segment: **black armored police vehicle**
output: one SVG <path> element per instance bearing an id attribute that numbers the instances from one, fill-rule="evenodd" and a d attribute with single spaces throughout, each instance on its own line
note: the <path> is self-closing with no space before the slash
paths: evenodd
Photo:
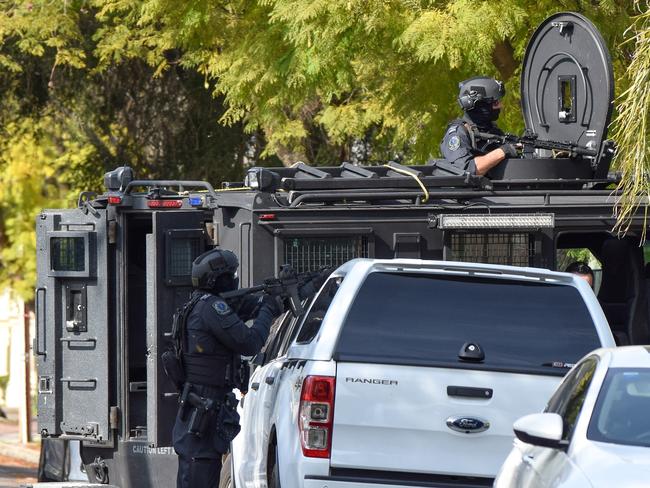
<path id="1" fill-rule="evenodd" d="M 179 394 L 163 372 L 160 356 L 170 341 L 173 312 L 188 300 L 191 290 L 190 270 L 193 258 L 214 246 L 234 251 L 240 260 L 240 284 L 248 288 L 275 274 L 285 262 L 299 272 L 339 265 L 355 257 L 436 259 L 481 262 L 563 269 L 571 256 L 580 255 L 597 264 L 595 290 L 619 344 L 649 343 L 647 277 L 642 238 L 648 201 L 642 198 L 625 236 L 614 235 L 617 176 L 608 173 L 614 145 L 606 139 L 614 92 L 610 56 L 599 33 L 585 17 L 567 12 L 548 18 L 536 31 L 527 48 L 521 83 L 522 106 L 527 130 L 525 158 L 506 160 L 485 177 L 467 174 L 444 161 L 434 160 L 424 165 L 406 166 L 393 162 L 372 166 L 312 167 L 301 163 L 288 168 L 250 168 L 244 182 L 224 184 L 222 190 L 200 181 L 137 180 L 126 166 L 106 174 L 104 194 L 82 193 L 76 209 L 45 209 L 37 219 L 38 281 L 36 292 L 36 335 L 32 349 L 38 364 L 38 422 L 42 438 L 79 439 L 89 482 L 131 488 L 175 486 L 176 458 L 169 442 Z"/>

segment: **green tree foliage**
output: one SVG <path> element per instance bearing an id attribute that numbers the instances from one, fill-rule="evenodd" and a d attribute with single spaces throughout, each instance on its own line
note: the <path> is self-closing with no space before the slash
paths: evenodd
<path id="1" fill-rule="evenodd" d="M 522 127 L 518 101 L 518 74 L 526 43 L 538 23 L 554 11 L 572 10 L 584 13 L 598 25 L 610 46 L 618 46 L 633 9 L 628 0 L 505 0 L 487 1 L 465 0 L 138 0 L 88 0 L 55 2 L 14 2 L 6 21 L 5 38 L 19 37 L 16 49 L 41 57 L 54 48 L 52 67 L 77 68 L 84 72 L 101 73 L 127 63 L 141 62 L 160 75 L 180 67 L 208 79 L 216 95 L 225 97 L 227 109 L 221 120 L 226 123 L 243 122 L 249 132 L 261 131 L 268 141 L 264 154 L 278 154 L 286 164 L 300 159 L 315 163 L 332 163 L 349 156 L 352 144 L 361 141 L 376 149 L 375 160 L 401 152 L 409 161 L 420 162 L 437 152 L 437 143 L 447 121 L 458 113 L 455 100 L 457 82 L 478 72 L 506 79 L 509 92 L 504 122 L 512 131 Z M 625 62 L 625 52 L 613 51 L 618 70 Z M 18 65 L 10 58 L 5 64 L 17 69 Z"/>
<path id="2" fill-rule="evenodd" d="M 249 130 L 263 129 L 269 143 L 265 151 L 278 154 L 286 164 L 301 159 L 311 162 L 334 162 L 349 156 L 354 141 L 371 142 L 371 147 L 388 148 L 373 155 L 375 160 L 400 152 L 411 162 L 421 162 L 437 151 L 437 145 L 447 121 L 458 113 L 455 98 L 457 82 L 478 72 L 506 79 L 509 92 L 504 123 L 514 131 L 522 127 L 518 101 L 518 75 L 527 40 L 539 22 L 554 11 L 573 10 L 584 13 L 602 29 L 609 45 L 616 45 L 629 22 L 630 4 L 623 0 L 584 1 L 518 0 L 481 1 L 471 0 L 267 0 L 232 2 L 158 0 L 145 2 L 139 15 L 123 15 L 145 29 L 134 44 L 139 45 L 151 41 L 146 29 L 156 25 L 176 39 L 182 52 L 180 62 L 216 80 L 216 93 L 225 95 L 228 108 L 223 121 L 243 121 Z M 622 53 L 615 52 L 617 67 L 623 64 Z M 323 152 L 323 142 L 329 149 Z M 158 49 L 169 47 L 163 43 Z"/>
<path id="3" fill-rule="evenodd" d="M 166 68 L 155 74 L 152 62 L 143 54 L 108 60 L 102 57 L 102 42 L 120 30 L 119 25 L 105 24 L 98 8 L 88 2 L 44 1 L 40 2 L 9 2 L 0 4 L 0 182 L 0 286 L 13 286 L 28 300 L 32 294 L 35 270 L 34 217 L 45 206 L 74 206 L 79 190 L 100 190 L 103 172 L 125 163 L 131 165 L 139 177 L 201 179 L 216 181 L 240 178 L 246 158 L 255 159 L 260 151 L 251 135 L 244 135 L 240 123 L 229 127 L 217 124 L 224 111 L 222 101 L 213 97 L 209 82 L 199 72 L 178 67 L 173 50 L 161 56 Z"/>
<path id="4" fill-rule="evenodd" d="M 25 258 L 24 237 L 12 215 L 25 222 L 24 232 L 28 231 L 37 208 L 53 200 L 72 202 L 79 189 L 99 189 L 104 171 L 128 162 L 140 177 L 208 179 L 214 183 L 239 177 L 246 163 L 275 155 L 287 165 L 301 159 L 313 164 L 337 164 L 344 159 L 371 162 L 395 157 L 417 164 L 438 153 L 437 146 L 448 120 L 460 113 L 455 102 L 458 81 L 478 73 L 493 75 L 505 80 L 508 91 L 502 125 L 515 132 L 523 128 L 519 108 L 518 81 L 525 44 L 540 21 L 553 12 L 571 10 L 585 14 L 601 29 L 609 46 L 618 46 L 635 10 L 629 0 L 78 0 L 8 0 L 0 4 L 0 135 L 3 139 L 0 172 L 13 188 L 3 190 L 1 204 L 3 216 L 0 284 L 22 279 L 31 286 L 33 275 L 7 265 Z M 612 50 L 617 72 L 623 72 L 634 46 Z"/>
<path id="5" fill-rule="evenodd" d="M 59 193 L 52 165 L 43 165 L 44 161 L 55 160 L 59 153 L 42 127 L 49 122 L 45 118 L 40 121 L 23 119 L 20 124 L 12 123 L 4 128 L 5 135 L 0 144 L 0 222 L 0 282 L 12 284 L 18 294 L 30 299 L 36 271 L 35 266 L 36 247 L 34 229 L 35 218 L 42 208 L 52 205 L 62 205 L 57 198 Z"/>

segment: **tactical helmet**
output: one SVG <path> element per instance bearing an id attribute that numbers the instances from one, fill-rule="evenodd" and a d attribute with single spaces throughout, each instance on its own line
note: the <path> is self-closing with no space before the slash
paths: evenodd
<path id="1" fill-rule="evenodd" d="M 473 110 L 477 103 L 483 101 L 489 103 L 499 100 L 505 96 L 505 88 L 503 82 L 487 77 L 481 76 L 465 80 L 459 83 L 459 92 L 458 101 L 461 107 L 465 111 L 469 111 Z"/>
<path id="2" fill-rule="evenodd" d="M 192 284 L 194 288 L 209 290 L 213 289 L 218 278 L 226 273 L 235 276 L 239 264 L 236 256 L 232 251 L 217 249 L 212 249 L 200 255 L 193 261 L 191 274 Z"/>

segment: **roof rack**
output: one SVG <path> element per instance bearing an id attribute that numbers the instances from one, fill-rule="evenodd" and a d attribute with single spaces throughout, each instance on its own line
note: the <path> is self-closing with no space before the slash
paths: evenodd
<path id="1" fill-rule="evenodd" d="M 284 191 L 295 192 L 370 191 L 379 191 L 384 198 L 392 198 L 394 192 L 400 193 L 420 189 L 423 194 L 434 193 L 450 188 L 483 191 L 498 190 L 569 189 L 573 190 L 590 189 L 603 189 L 620 181 L 620 175 L 611 175 L 604 179 L 578 178 L 560 178 L 550 179 L 536 178 L 495 180 L 482 176 L 473 175 L 443 160 L 430 160 L 426 165 L 408 166 L 393 162 L 372 166 L 358 166 L 345 162 L 337 167 L 313 167 L 301 162 L 289 167 L 267 168 L 255 167 L 248 170 L 245 186 L 253 189 L 267 192 Z"/>

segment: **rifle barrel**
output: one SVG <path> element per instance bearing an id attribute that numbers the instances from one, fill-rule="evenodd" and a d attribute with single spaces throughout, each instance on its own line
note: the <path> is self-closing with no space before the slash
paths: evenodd
<path id="1" fill-rule="evenodd" d="M 259 285 L 252 287 L 246 288 L 242 288 L 226 292 L 220 293 L 220 295 L 223 299 L 227 301 L 227 300 L 235 298 L 239 298 L 245 295 L 265 290 L 265 285 Z"/>

